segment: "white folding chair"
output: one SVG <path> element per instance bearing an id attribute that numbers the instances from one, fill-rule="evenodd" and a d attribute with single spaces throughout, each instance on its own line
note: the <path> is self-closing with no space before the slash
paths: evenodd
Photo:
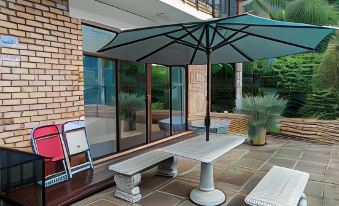
<path id="1" fill-rule="evenodd" d="M 67 152 L 70 160 L 72 156 L 83 153 L 86 154 L 87 161 L 78 165 L 71 165 L 70 168 L 70 174 L 74 174 L 87 169 L 93 169 L 93 162 L 91 156 L 90 149 L 87 137 L 85 126 L 85 124 L 83 120 L 74 120 L 76 121 L 71 121 L 67 122 L 62 125 L 62 132 L 65 143 L 67 148 Z"/>

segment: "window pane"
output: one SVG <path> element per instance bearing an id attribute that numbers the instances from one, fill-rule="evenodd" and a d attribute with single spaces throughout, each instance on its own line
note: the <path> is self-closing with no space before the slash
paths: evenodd
<path id="1" fill-rule="evenodd" d="M 172 134 L 175 134 L 180 132 L 185 131 L 185 100 L 185 68 L 183 67 L 172 67 L 172 73 L 171 71 L 172 79 L 172 130 Z"/>
<path id="2" fill-rule="evenodd" d="M 159 65 L 152 65 L 152 86 L 151 90 L 152 98 L 151 112 L 152 126 L 152 132 L 151 137 L 152 141 L 154 141 L 170 135 L 170 94 L 169 89 L 170 85 L 169 74 L 169 68 L 165 66 Z"/>
<path id="3" fill-rule="evenodd" d="M 85 116 L 86 128 L 93 158 L 95 158 L 116 152 L 116 88 L 115 65 L 114 61 L 90 56 L 84 56 L 84 88 Z"/>
<path id="4" fill-rule="evenodd" d="M 146 96 L 146 69 L 145 64 L 139 64 L 128 62 L 121 62 L 120 67 L 119 73 L 120 83 L 119 100 L 120 138 L 120 149 L 123 150 L 140 145 L 146 143 L 146 104 L 145 100 Z"/>
<path id="5" fill-rule="evenodd" d="M 96 28 L 84 25 L 82 26 L 83 38 L 83 50 L 86 51 L 92 52 L 96 52 L 110 42 L 116 35 L 116 33 L 108 31 L 101 29 Z"/>

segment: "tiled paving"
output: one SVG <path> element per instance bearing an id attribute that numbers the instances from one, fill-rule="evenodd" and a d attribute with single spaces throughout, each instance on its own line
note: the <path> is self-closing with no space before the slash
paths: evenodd
<path id="1" fill-rule="evenodd" d="M 339 145 L 323 145 L 287 139 L 280 139 L 269 137 L 267 145 L 257 147 L 244 144 L 217 159 L 214 163 L 215 186 L 226 194 L 228 200 L 222 205 L 233 206 L 239 206 L 248 205 L 243 201 L 246 196 L 262 178 L 273 165 L 277 165 L 290 168 L 296 169 L 310 173 L 310 179 L 305 190 L 307 197 L 309 206 L 332 206 L 339 205 Z M 85 199 L 73 205 L 76 206 L 136 205 L 151 206 L 190 206 L 195 205 L 189 199 L 189 192 L 198 185 L 200 172 L 199 162 L 187 159 L 179 158 L 178 165 L 179 175 L 175 178 L 170 178 L 155 176 L 156 168 L 151 169 L 143 174 L 142 184 L 140 186 L 143 199 L 136 204 L 130 204 L 114 197 L 115 187 L 106 190 Z"/>

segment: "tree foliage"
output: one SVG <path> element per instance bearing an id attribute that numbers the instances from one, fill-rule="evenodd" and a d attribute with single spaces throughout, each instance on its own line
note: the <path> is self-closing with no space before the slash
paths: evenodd
<path id="1" fill-rule="evenodd" d="M 337 90 L 339 90 L 339 32 L 337 32 L 337 34 L 330 43 L 324 55 L 318 70 L 317 70 L 314 81 L 316 85 L 314 86 L 325 88 L 333 88 Z"/>
<path id="2" fill-rule="evenodd" d="M 339 105 L 338 107 L 339 97 L 338 92 L 334 89 L 333 88 L 327 89 L 322 89 L 314 88 L 314 90 L 307 95 L 306 104 L 300 109 L 299 113 L 304 117 L 311 117 L 328 120 L 331 120 L 339 118 Z"/>

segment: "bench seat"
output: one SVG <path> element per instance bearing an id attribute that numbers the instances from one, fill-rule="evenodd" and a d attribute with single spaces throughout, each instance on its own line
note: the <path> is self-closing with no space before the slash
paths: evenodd
<path id="1" fill-rule="evenodd" d="M 263 178 L 258 184 L 250 193 L 245 199 L 245 202 L 250 205 L 257 206 L 307 206 L 306 198 L 303 192 L 305 188 L 309 178 L 309 174 L 307 173 L 278 166 L 274 166 Z"/>
<path id="2" fill-rule="evenodd" d="M 145 153 L 129 159 L 123 161 L 109 166 L 108 169 L 117 173 L 114 177 L 114 180 L 117 186 L 117 189 L 115 193 L 115 196 L 130 202 L 134 203 L 139 201 L 142 197 L 140 193 L 140 189 L 138 186 L 141 181 L 141 172 L 142 172 L 155 166 L 158 166 L 157 176 L 158 175 L 173 177 L 177 175 L 177 171 L 176 167 L 177 159 L 174 155 L 169 153 L 158 151 L 152 151 Z"/>

